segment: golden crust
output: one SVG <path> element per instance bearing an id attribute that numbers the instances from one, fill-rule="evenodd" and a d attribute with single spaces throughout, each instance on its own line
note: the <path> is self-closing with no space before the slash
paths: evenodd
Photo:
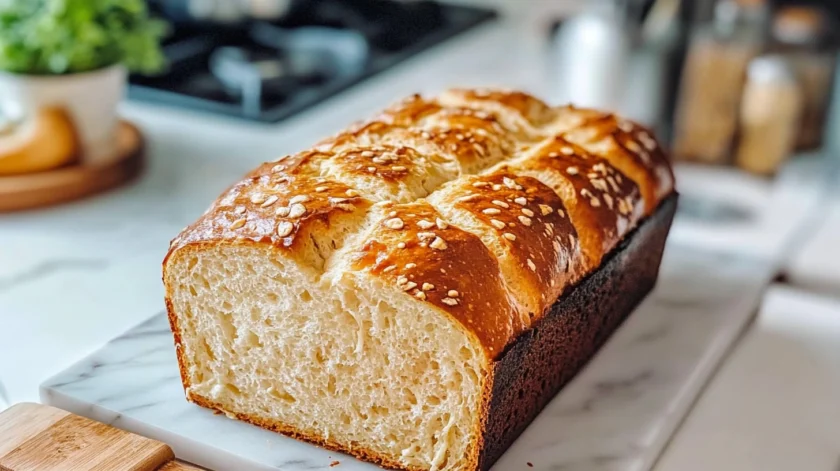
<path id="1" fill-rule="evenodd" d="M 583 147 L 608 161 L 615 167 L 638 184 L 645 206 L 645 215 L 651 214 L 659 201 L 667 196 L 673 190 L 674 176 L 664 151 L 654 138 L 649 130 L 635 123 L 610 115 L 605 117 L 591 121 L 563 134 L 564 138 Z"/>
<path id="2" fill-rule="evenodd" d="M 351 254 L 353 270 L 364 271 L 403 291 L 419 301 L 430 303 L 451 316 L 479 339 L 489 358 L 496 358 L 508 343 L 524 328 L 519 313 L 501 279 L 497 260 L 477 237 L 449 223 L 428 203 L 421 201 L 407 204 L 386 204 L 381 207 L 385 215 L 378 221 L 364 244 Z"/>
<path id="3" fill-rule="evenodd" d="M 528 326 L 541 315 L 556 299 L 566 286 L 575 281 L 580 276 L 575 272 L 582 262 L 577 233 L 567 213 L 563 202 L 553 190 L 535 179 L 527 176 L 518 176 L 508 171 L 501 170 L 491 173 L 463 178 L 444 189 L 440 200 L 453 206 L 456 211 L 463 210 L 482 223 L 484 233 L 493 238 L 505 253 L 509 269 L 517 273 L 513 276 L 525 282 L 515 286 L 518 296 L 523 299 L 528 316 L 525 321 Z"/>
<path id="4" fill-rule="evenodd" d="M 620 172 L 607 161 L 587 152 L 580 147 L 560 137 L 554 137 L 527 151 L 521 160 L 513 162 L 510 167 L 513 172 L 529 172 L 533 174 L 546 174 L 555 183 L 554 190 L 560 194 L 581 239 L 581 248 L 587 261 L 584 271 L 590 271 L 600 264 L 601 258 L 614 247 L 629 230 L 633 228 L 640 218 L 642 211 L 642 201 L 636 184 Z"/>
<path id="5" fill-rule="evenodd" d="M 200 218 L 171 242 L 170 253 L 186 245 L 198 242 L 247 240 L 268 243 L 280 248 L 295 250 L 302 233 L 317 229 L 354 212 L 367 210 L 371 203 L 345 184 L 315 176 L 281 172 L 273 174 L 259 174 L 252 176 L 232 187 Z"/>

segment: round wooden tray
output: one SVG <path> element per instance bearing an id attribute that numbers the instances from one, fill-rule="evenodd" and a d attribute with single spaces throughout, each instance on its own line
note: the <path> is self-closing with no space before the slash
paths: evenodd
<path id="1" fill-rule="evenodd" d="M 117 133 L 117 149 L 119 156 L 107 164 L 91 166 L 75 165 L 48 171 L 12 176 L 0 176 L 0 213 L 46 206 L 74 200 L 110 189 L 128 182 L 140 174 L 144 161 L 143 149 L 144 145 L 142 134 L 133 124 L 122 120 Z"/>

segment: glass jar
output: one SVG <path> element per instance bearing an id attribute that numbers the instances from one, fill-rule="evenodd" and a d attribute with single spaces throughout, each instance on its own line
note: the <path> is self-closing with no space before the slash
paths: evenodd
<path id="1" fill-rule="evenodd" d="M 715 6 L 713 22 L 698 27 L 692 32 L 685 64 L 675 119 L 674 146 L 674 155 L 676 159 L 718 164 L 729 163 L 738 122 L 739 106 L 749 63 L 763 51 L 766 41 L 769 10 L 766 2 L 755 0 L 723 0 Z"/>
<path id="2" fill-rule="evenodd" d="M 776 55 L 765 55 L 752 60 L 748 69 L 748 75 L 740 106 L 738 143 L 735 148 L 735 163 L 739 168 L 755 174 L 772 175 L 793 152 L 800 127 L 800 119 L 803 106 L 803 95 L 795 74 L 794 69 L 784 56 Z"/>
<path id="3" fill-rule="evenodd" d="M 773 19 L 771 48 L 775 53 L 783 54 L 792 65 L 803 92 L 803 113 L 796 140 L 796 149 L 802 151 L 818 149 L 822 144 L 836 67 L 836 50 L 830 37 L 829 15 L 815 7 L 792 6 L 780 9 Z"/>

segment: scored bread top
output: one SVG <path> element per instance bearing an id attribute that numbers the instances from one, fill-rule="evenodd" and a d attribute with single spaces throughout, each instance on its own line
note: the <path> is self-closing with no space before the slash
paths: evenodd
<path id="1" fill-rule="evenodd" d="M 351 253 L 351 266 L 358 271 L 364 270 L 421 301 L 431 303 L 460 321 L 480 340 L 492 357 L 501 352 L 511 337 L 525 328 L 520 314 L 500 276 L 498 262 L 478 237 L 445 221 L 442 215 L 423 199 L 416 202 L 404 204 L 384 203 L 376 208 L 382 215 L 359 247 Z"/>
<path id="2" fill-rule="evenodd" d="M 435 98 L 409 97 L 374 117 L 317 144 L 313 149 L 265 163 L 227 190 L 200 219 L 183 231 L 171 244 L 169 255 L 188 245 L 255 243 L 271 246 L 276 257 L 284 257 L 317 278 L 334 257 L 351 257 L 350 267 L 450 316 L 479 339 L 489 358 L 497 358 L 517 334 L 537 321 L 564 290 L 595 269 L 606 255 L 673 190 L 674 177 L 665 153 L 645 128 L 607 113 L 568 106 L 554 108 L 525 93 L 513 91 L 453 89 Z"/>

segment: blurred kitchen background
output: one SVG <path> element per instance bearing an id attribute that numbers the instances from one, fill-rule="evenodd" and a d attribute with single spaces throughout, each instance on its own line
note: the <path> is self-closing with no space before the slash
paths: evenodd
<path id="1" fill-rule="evenodd" d="M 298 151 L 413 92 L 432 94 L 451 86 L 499 86 L 524 89 L 554 104 L 569 103 L 613 110 L 648 125 L 672 150 L 681 198 L 668 249 L 746 262 L 737 286 L 750 286 L 730 308 L 745 320 L 760 312 L 745 346 L 740 358 L 704 395 L 663 459 L 664 469 L 826 469 L 806 459 L 840 455 L 840 351 L 840 327 L 840 96 L 837 90 L 840 4 L 837 0 L 128 0 L 116 23 L 126 30 L 114 59 L 98 63 L 109 42 L 101 39 L 93 52 L 56 53 L 41 67 L 24 34 L 0 45 L 0 57 L 17 66 L 0 70 L 0 112 L 13 123 L 0 131 L 0 403 L 34 399 L 40 381 L 161 310 L 160 262 L 171 239 L 233 181 L 263 161 Z M 800 428 L 758 425 L 726 439 L 744 446 L 745 455 L 769 466 L 716 466 L 739 452 L 716 435 L 736 418 L 744 424 L 776 413 L 784 406 L 790 421 L 805 420 L 822 434 L 784 438 L 836 447 L 824 456 L 807 449 L 794 467 L 779 466 L 776 433 Z M 103 0 L 17 0 L 17 16 L 0 13 L 0 39 L 13 33 L 33 4 L 57 5 L 56 21 L 72 21 L 62 11 L 109 3 Z M 31 107 L 57 88 L 75 119 L 77 143 L 62 112 L 41 115 Z M 44 44 L 50 50 L 105 34 L 74 25 Z M 737 322 L 724 341 L 713 335 L 721 356 L 743 332 Z M 762 337 L 795 339 L 800 348 L 793 353 Z M 754 379 L 772 370 L 771 378 L 797 378 L 764 384 Z M 773 388 L 777 402 L 762 402 L 755 397 Z M 149 23 L 135 2 L 166 23 Z M 817 377 L 830 383 L 796 389 Z M 43 120 L 27 128 L 27 113 Z"/>

